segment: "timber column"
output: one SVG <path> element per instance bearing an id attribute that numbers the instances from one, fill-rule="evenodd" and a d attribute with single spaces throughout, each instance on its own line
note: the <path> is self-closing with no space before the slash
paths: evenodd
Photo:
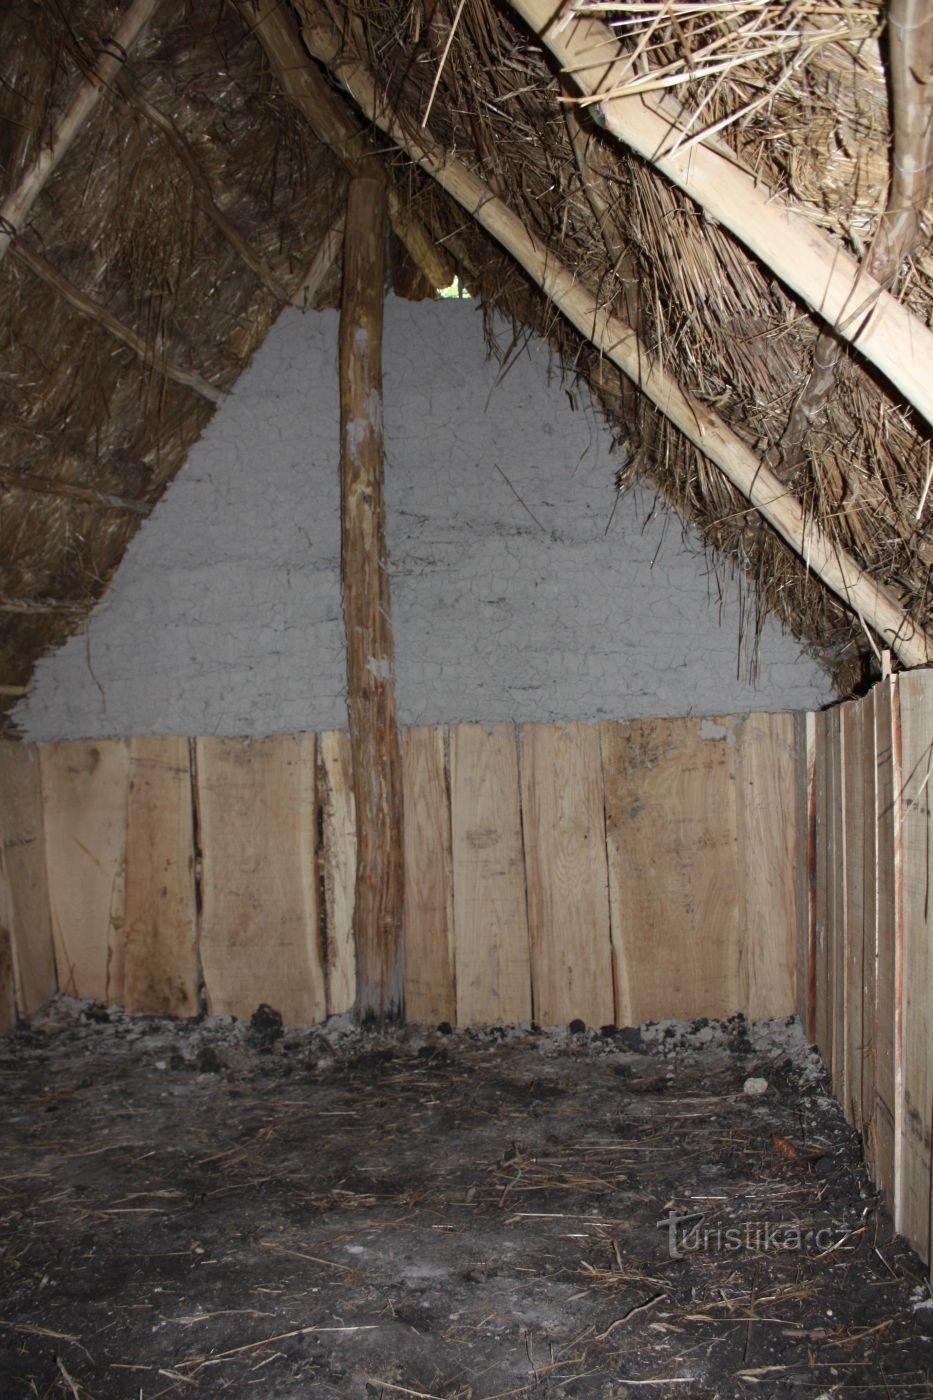
<path id="1" fill-rule="evenodd" d="M 386 190 L 384 178 L 370 168 L 352 177 L 348 190 L 339 353 L 341 424 L 341 564 L 347 656 L 347 692 L 357 836 L 357 862 L 354 920 L 357 973 L 356 1013 L 359 1019 L 401 1019 L 404 1011 L 403 894 L 403 825 L 400 746 L 398 733 L 385 523 L 382 346 L 385 266 Z"/>

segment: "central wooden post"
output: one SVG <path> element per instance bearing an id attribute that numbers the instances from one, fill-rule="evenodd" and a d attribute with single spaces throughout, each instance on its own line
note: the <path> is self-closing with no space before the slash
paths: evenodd
<path id="1" fill-rule="evenodd" d="M 385 271 L 386 187 L 382 176 L 369 170 L 353 177 L 348 190 L 340 337 L 342 579 L 347 653 L 348 708 L 357 830 L 357 865 L 354 920 L 357 972 L 356 1014 L 361 1019 L 401 1019 L 404 1010 L 403 913 L 403 840 L 400 749 L 397 721 L 385 527 L 383 409 L 381 352 Z"/>

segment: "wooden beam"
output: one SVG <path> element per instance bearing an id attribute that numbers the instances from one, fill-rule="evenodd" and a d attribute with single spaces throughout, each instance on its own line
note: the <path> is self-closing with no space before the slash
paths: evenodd
<path id="1" fill-rule="evenodd" d="M 513 9 L 520 14 L 583 94 L 600 100 L 596 109 L 598 122 L 661 172 L 732 233 L 820 317 L 871 361 L 929 421 L 933 421 L 933 333 L 864 271 L 858 261 L 736 163 L 725 150 L 702 142 L 679 154 L 675 147 L 683 134 L 676 105 L 645 95 L 611 96 L 622 85 L 625 56 L 612 30 L 596 18 L 567 13 L 553 0 L 510 0 Z"/>
<path id="2" fill-rule="evenodd" d="M 193 391 L 216 405 L 226 398 L 226 393 L 207 381 L 195 371 L 177 363 L 161 354 L 141 336 L 116 317 L 98 301 L 82 291 L 48 262 L 18 239 L 12 246 L 13 255 L 68 302 L 79 313 L 94 321 L 114 337 L 124 343 L 142 360 L 159 374 Z"/>
<path id="3" fill-rule="evenodd" d="M 393 114 L 361 60 L 345 50 L 326 13 L 310 0 L 299 0 L 306 21 L 303 31 L 306 46 L 336 75 L 364 111 L 515 257 L 570 322 L 624 372 L 708 459 L 712 461 L 827 586 L 892 648 L 906 666 L 924 665 L 933 654 L 933 640 L 907 616 L 899 601 L 861 570 L 854 558 L 822 531 L 765 463 L 715 412 L 685 391 L 626 323 L 611 314 L 580 281 L 575 271 L 562 265 L 553 249 L 533 235 L 511 209 L 494 195 L 489 186 L 432 138 L 428 130 L 403 125 Z"/>
<path id="4" fill-rule="evenodd" d="M 260 0 L 254 5 L 238 0 L 240 11 L 259 39 L 286 94 L 305 117 L 318 139 L 329 147 L 353 175 L 365 168 L 382 169 L 382 161 L 372 151 L 370 139 L 304 47 L 301 36 L 280 0 Z M 405 209 L 389 186 L 389 213 L 393 231 L 405 246 L 411 258 L 435 288 L 448 287 L 456 273 L 456 263 L 447 251 L 439 247 L 422 222 Z"/>
<path id="5" fill-rule="evenodd" d="M 78 87 L 68 107 L 59 120 L 48 143 L 41 148 L 15 188 L 0 205 L 0 262 L 5 257 L 13 239 L 22 229 L 33 204 L 109 85 L 142 35 L 161 0 L 136 0 L 126 11 L 115 33 L 103 40 L 99 58 L 90 73 Z"/>
<path id="6" fill-rule="evenodd" d="M 0 596 L 0 613 L 32 615 L 47 614 L 59 614 L 69 616 L 83 616 L 93 607 L 95 600 L 67 601 L 52 599 L 31 599 Z"/>
<path id="7" fill-rule="evenodd" d="M 334 266 L 342 250 L 345 231 L 345 213 L 342 208 L 322 238 L 310 266 L 301 278 L 291 298 L 292 304 L 305 310 L 313 306 L 317 296 Z"/>
<path id="8" fill-rule="evenodd" d="M 341 424 L 342 575 L 346 634 L 348 707 L 357 833 L 357 863 L 354 917 L 357 966 L 356 1012 L 361 1019 L 397 1019 L 404 1013 L 402 766 L 396 714 L 393 651 L 385 530 L 383 422 L 381 350 L 385 267 L 385 183 L 371 168 L 351 180 L 348 193 L 339 351 Z"/>
<path id="9" fill-rule="evenodd" d="M 153 507 L 145 501 L 131 500 L 111 494 L 73 485 L 70 483 L 16 471 L 0 467 L 0 487 L 30 493 L 72 499 L 97 508 L 128 512 L 146 517 Z"/>
<path id="10" fill-rule="evenodd" d="M 933 70 L 933 15 L 926 0 L 888 0 L 888 58 L 887 71 L 893 126 L 890 175 L 886 207 L 865 260 L 866 273 L 882 286 L 890 289 L 905 259 L 913 255 L 921 233 L 920 218 L 933 186 L 933 86 L 921 76 Z M 832 329 L 823 329 L 814 346 L 811 369 L 793 406 L 781 439 L 767 454 L 768 462 L 784 480 L 792 480 L 805 461 L 804 445 L 812 421 L 820 415 L 835 386 L 837 369 L 847 345 Z"/>

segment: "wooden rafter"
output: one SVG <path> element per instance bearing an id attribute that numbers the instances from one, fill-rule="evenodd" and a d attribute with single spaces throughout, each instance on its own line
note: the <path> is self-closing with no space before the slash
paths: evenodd
<path id="1" fill-rule="evenodd" d="M 246 0 L 238 0 L 240 11 L 260 40 L 286 94 L 302 113 L 320 140 L 329 147 L 352 174 L 360 174 L 367 168 L 383 167 L 381 159 L 373 153 L 370 139 L 348 109 L 344 101 L 330 86 L 303 46 L 300 34 L 279 0 L 259 0 L 255 5 Z M 406 248 L 412 260 L 435 289 L 449 285 L 456 272 L 456 265 L 448 252 L 437 245 L 422 222 L 405 209 L 388 184 L 389 214 L 393 230 Z"/>
<path id="2" fill-rule="evenodd" d="M 865 262 L 868 275 L 881 285 L 891 287 L 904 261 L 914 253 L 921 231 L 921 216 L 933 188 L 933 84 L 921 76 L 933 73 L 933 12 L 926 0 L 890 0 L 888 11 L 888 78 L 893 126 L 890 179 L 886 207 Z M 823 329 L 814 346 L 811 369 L 793 405 L 779 443 L 769 450 L 768 461 L 784 480 L 793 480 L 805 459 L 805 441 L 811 424 L 820 414 L 835 385 L 838 367 L 847 345 L 834 331 Z"/>
<path id="3" fill-rule="evenodd" d="M 741 169 L 724 149 L 702 142 L 679 154 L 673 149 L 682 133 L 675 104 L 646 95 L 610 96 L 621 78 L 623 53 L 612 30 L 596 18 L 567 11 L 553 0 L 510 0 L 513 9 L 529 24 L 583 95 L 593 98 L 610 93 L 596 104 L 601 125 L 658 169 L 736 237 L 838 335 L 858 348 L 927 420 L 933 422 L 933 333 L 906 307 L 898 303 L 861 265 L 813 224 L 795 212 L 761 182 Z"/>
<path id="4" fill-rule="evenodd" d="M 192 390 L 216 405 L 226 398 L 226 393 L 208 382 L 197 372 L 163 355 L 98 301 L 84 292 L 21 240 L 17 239 L 12 245 L 11 250 L 14 256 L 69 303 L 76 310 L 102 327 L 111 335 L 125 344 L 142 360 L 161 375 Z"/>
<path id="5" fill-rule="evenodd" d="M 720 416 L 685 391 L 629 326 L 606 310 L 552 250 L 527 229 L 518 216 L 494 195 L 487 184 L 432 138 L 426 128 L 417 132 L 398 122 L 361 59 L 349 53 L 326 12 L 311 0 L 300 0 L 304 40 L 310 51 L 335 75 L 365 112 L 515 257 L 572 324 L 622 370 L 709 460 L 713 462 L 824 583 L 892 648 L 906 666 L 925 665 L 933 655 L 933 640 L 909 618 L 898 600 L 869 577 L 842 547 L 831 540 L 803 510 L 798 500 Z"/>
<path id="6" fill-rule="evenodd" d="M 55 614 L 72 617 L 84 616 L 94 605 L 93 600 L 75 602 L 55 599 L 34 599 L 0 596 L 0 613 L 32 615 Z"/>
<path id="7" fill-rule="evenodd" d="M 404 974 L 402 934 L 403 876 L 402 768 L 397 721 L 385 522 L 382 387 L 382 338 L 385 262 L 386 189 L 380 169 L 371 167 L 351 180 L 348 192 L 339 350 L 341 431 L 341 561 L 347 657 L 347 698 L 356 818 L 357 858 L 354 915 L 357 975 L 356 1011 L 360 1018 L 395 1019 L 403 1014 Z"/>
<path id="8" fill-rule="evenodd" d="M 0 467 L 0 488 L 47 496 L 55 496 L 80 502 L 96 508 L 125 512 L 146 516 L 151 512 L 152 507 L 145 501 L 133 500 L 62 481 Z"/>
<path id="9" fill-rule="evenodd" d="M 22 231 L 32 206 L 109 85 L 118 73 L 158 7 L 160 0 L 133 0 L 112 38 L 108 37 L 97 61 L 87 78 L 81 83 L 58 123 L 48 144 L 43 146 L 23 175 L 18 185 L 0 204 L 0 262 L 5 257 L 15 236 Z"/>

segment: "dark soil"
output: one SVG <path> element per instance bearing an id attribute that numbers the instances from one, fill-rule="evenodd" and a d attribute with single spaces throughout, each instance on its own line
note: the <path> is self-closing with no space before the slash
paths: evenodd
<path id="1" fill-rule="evenodd" d="M 161 1396 L 296 1397 L 534 1397 L 933 1396 L 933 1317 L 920 1261 L 888 1230 L 848 1129 L 795 1023 L 662 1025 L 611 1035 L 596 1031 L 366 1034 L 339 1022 L 317 1031 L 284 1031 L 268 1007 L 249 1023 L 169 1023 L 60 1000 L 38 1021 L 0 1042 L 2 1276 L 0 1280 L 0 1396 L 148 1400 Z M 743 1092 L 750 1076 L 768 1080 L 765 1093 Z"/>

